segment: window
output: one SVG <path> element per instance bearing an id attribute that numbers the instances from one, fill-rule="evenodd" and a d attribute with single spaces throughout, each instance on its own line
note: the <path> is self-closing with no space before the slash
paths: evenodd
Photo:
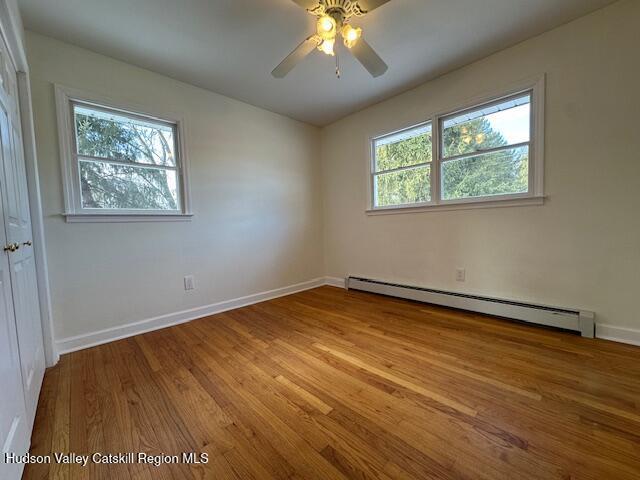
<path id="1" fill-rule="evenodd" d="M 374 172 L 373 176 L 375 205 L 379 207 L 397 205 L 420 204 L 429 202 L 431 198 L 432 133 L 431 123 L 388 135 L 374 140 Z"/>
<path id="2" fill-rule="evenodd" d="M 88 100 L 86 95 L 78 96 L 59 88 L 57 94 L 60 129 L 62 162 L 65 172 L 65 194 L 67 219 L 119 217 L 151 218 L 187 216 L 185 170 L 179 142 L 181 137 L 179 122 L 108 106 L 100 102 Z"/>
<path id="3" fill-rule="evenodd" d="M 441 119 L 441 188 L 443 200 L 449 200 L 528 193 L 528 161 L 530 145 L 531 95 L 527 94 Z"/>
<path id="4" fill-rule="evenodd" d="M 435 116 L 430 122 L 372 139 L 371 210 L 397 210 L 407 208 L 427 208 L 457 205 L 482 204 L 486 206 L 509 201 L 513 204 L 541 203 L 542 193 L 542 86 L 540 82 L 529 89 L 447 114 Z M 433 124 L 439 127 L 433 140 Z"/>

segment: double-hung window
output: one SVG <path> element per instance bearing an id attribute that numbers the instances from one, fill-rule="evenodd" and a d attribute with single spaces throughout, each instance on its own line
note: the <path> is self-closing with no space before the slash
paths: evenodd
<path id="1" fill-rule="evenodd" d="M 416 127 L 394 133 L 375 139 L 373 143 L 374 152 L 374 171 L 372 176 L 375 205 L 379 207 L 413 204 L 427 204 L 431 199 L 432 129 L 431 123 L 426 123 Z"/>
<path id="2" fill-rule="evenodd" d="M 127 109 L 115 108 L 98 101 L 77 98 L 61 89 L 57 92 L 62 161 L 65 177 L 65 195 L 67 219 L 114 219 L 130 218 L 143 219 L 188 217 L 184 161 L 179 122 Z"/>
<path id="3" fill-rule="evenodd" d="M 445 201 L 478 198 L 527 194 L 529 187 L 529 159 L 531 135 L 531 92 L 520 95 L 442 118 L 440 122 L 441 128 L 441 147 L 440 151 L 441 171 L 441 200 Z"/>
<path id="4" fill-rule="evenodd" d="M 542 89 L 539 84 L 528 89 L 434 117 L 428 122 L 406 129 L 377 137 L 372 140 L 371 183 L 371 211 L 397 211 L 407 208 L 427 208 L 444 206 L 478 204 L 491 205 L 506 202 L 529 204 L 542 201 L 542 98 Z"/>

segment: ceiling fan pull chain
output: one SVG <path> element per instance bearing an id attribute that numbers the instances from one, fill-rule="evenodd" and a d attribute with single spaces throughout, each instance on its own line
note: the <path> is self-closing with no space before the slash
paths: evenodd
<path id="1" fill-rule="evenodd" d="M 336 75 L 339 80 L 341 77 L 340 67 L 339 62 L 339 56 L 337 52 L 336 52 L 335 56 L 336 64 Z"/>

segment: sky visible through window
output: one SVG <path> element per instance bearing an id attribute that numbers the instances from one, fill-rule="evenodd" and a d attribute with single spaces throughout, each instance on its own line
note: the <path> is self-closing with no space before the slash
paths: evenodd
<path id="1" fill-rule="evenodd" d="M 459 132 L 467 138 L 469 131 L 474 131 L 474 124 L 481 119 L 486 123 L 486 127 L 502 138 L 501 143 L 506 146 L 525 143 L 530 141 L 531 133 L 530 129 L 531 123 L 531 94 L 526 94 L 493 104 L 456 114 L 444 119 L 443 126 L 445 137 Z M 474 143 L 467 141 L 472 150 L 480 151 L 486 148 L 484 144 L 484 135 L 477 138 Z M 444 156 L 448 157 L 450 153 L 445 150 Z"/>
<path id="2" fill-rule="evenodd" d="M 530 133 L 530 104 L 527 104 L 516 107 L 488 116 L 487 119 L 491 125 L 492 129 L 501 133 L 505 139 L 509 144 L 515 144 L 529 141 Z"/>

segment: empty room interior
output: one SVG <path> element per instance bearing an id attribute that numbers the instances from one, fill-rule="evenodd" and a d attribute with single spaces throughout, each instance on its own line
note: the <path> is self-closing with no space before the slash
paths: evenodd
<path id="1" fill-rule="evenodd" d="M 132 479 L 137 480 L 551 479 L 640 480 L 640 105 L 640 0 L 0 0 L 0 373 L 0 480 Z"/>

